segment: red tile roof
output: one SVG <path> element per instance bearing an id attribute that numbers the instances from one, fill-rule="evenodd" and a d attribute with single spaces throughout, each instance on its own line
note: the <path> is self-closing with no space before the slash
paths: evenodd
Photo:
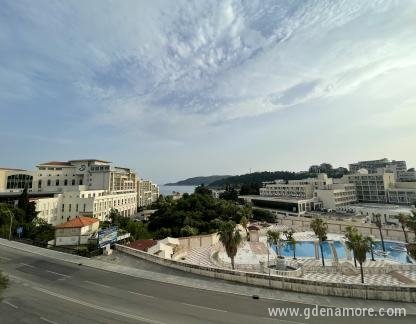
<path id="1" fill-rule="evenodd" d="M 147 252 L 148 249 L 153 246 L 157 244 L 157 242 L 156 240 L 148 239 L 144 239 L 140 240 L 137 240 L 125 245 L 131 248 Z"/>
<path id="2" fill-rule="evenodd" d="M 55 228 L 59 229 L 66 228 L 81 228 L 99 222 L 99 220 L 95 218 L 79 216 L 65 223 L 55 226 Z"/>

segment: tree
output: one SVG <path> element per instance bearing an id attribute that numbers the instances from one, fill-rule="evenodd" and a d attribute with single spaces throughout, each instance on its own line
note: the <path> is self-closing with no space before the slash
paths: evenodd
<path id="1" fill-rule="evenodd" d="M 357 266 L 357 262 L 356 257 L 354 251 L 354 245 L 357 237 L 359 233 L 356 227 L 354 226 L 347 226 L 345 231 L 346 243 L 347 248 L 353 252 L 354 264 L 356 268 Z"/>
<path id="2" fill-rule="evenodd" d="M 374 254 L 374 249 L 373 247 L 375 242 L 374 241 L 372 237 L 369 236 L 365 239 L 367 239 L 370 249 L 371 255 L 371 260 L 374 261 L 375 261 Z"/>
<path id="3" fill-rule="evenodd" d="M 277 258 L 282 258 L 281 257 L 280 254 L 281 244 L 282 246 L 281 234 L 279 231 L 275 230 L 268 230 L 266 236 L 268 241 L 270 245 L 274 245 Z M 277 266 L 277 259 L 276 260 L 276 268 Z"/>
<path id="4" fill-rule="evenodd" d="M 367 237 L 364 237 L 360 234 L 359 233 L 355 239 L 354 248 L 354 253 L 358 262 L 359 262 L 360 266 L 361 278 L 361 282 L 364 283 L 364 277 L 363 268 L 362 264 L 365 262 L 367 253 L 370 251 L 369 241 Z"/>
<path id="5" fill-rule="evenodd" d="M 212 195 L 212 191 L 206 187 L 204 186 L 206 185 L 202 184 L 201 185 L 196 187 L 194 191 L 195 194 L 206 195 L 210 195 L 210 196 Z"/>
<path id="6" fill-rule="evenodd" d="M 329 174 L 332 172 L 333 168 L 331 164 L 327 163 L 321 163 L 319 167 L 319 169 L 320 173 L 324 173 Z"/>
<path id="7" fill-rule="evenodd" d="M 31 202 L 29 201 L 28 192 L 28 187 L 27 184 L 18 199 L 18 202 L 17 207 L 24 211 L 25 213 L 25 218 L 24 222 L 27 223 L 31 222 L 37 215 L 35 202 Z"/>
<path id="8" fill-rule="evenodd" d="M 188 225 L 182 227 L 180 231 L 181 236 L 184 237 L 193 236 L 198 234 L 198 229 L 195 228 Z"/>
<path id="9" fill-rule="evenodd" d="M 325 266 L 322 242 L 326 240 L 328 227 L 327 223 L 325 222 L 320 218 L 315 218 L 310 224 L 311 229 L 312 229 L 319 240 L 319 244 L 321 253 L 322 262 L 322 266 Z"/>
<path id="10" fill-rule="evenodd" d="M 396 217 L 398 220 L 400 224 L 404 235 L 405 241 L 407 244 L 408 242 L 408 238 L 406 230 L 406 226 L 408 222 L 409 218 L 409 215 L 401 213 L 399 213 Z"/>
<path id="11" fill-rule="evenodd" d="M 382 248 L 383 252 L 386 252 L 384 241 L 383 235 L 382 232 L 382 225 L 381 216 L 380 214 L 376 214 L 373 220 L 376 226 L 378 227 L 381 241 L 382 245 Z"/>
<path id="12" fill-rule="evenodd" d="M 297 260 L 296 259 L 296 247 L 297 241 L 294 237 L 294 235 L 295 231 L 292 229 L 282 232 L 284 233 L 286 237 L 286 241 L 292 246 L 293 252 L 293 259 Z"/>
<path id="13" fill-rule="evenodd" d="M 224 223 L 218 232 L 219 240 L 225 248 L 227 255 L 231 260 L 231 265 L 233 270 L 235 269 L 234 260 L 238 250 L 238 248 L 242 241 L 242 238 L 239 231 L 236 227 L 234 222 L 229 221 Z"/>
<path id="14" fill-rule="evenodd" d="M 414 232 L 415 238 L 416 240 L 416 210 L 412 210 L 412 215 L 409 215 L 407 220 L 406 222 L 406 226 Z"/>
<path id="15" fill-rule="evenodd" d="M 247 241 L 251 240 L 250 239 L 249 236 L 249 232 L 247 226 L 248 228 L 248 219 L 244 216 L 243 215 L 240 221 L 241 226 L 242 226 L 246 233 Z"/>
<path id="16" fill-rule="evenodd" d="M 120 221 L 122 217 L 120 213 L 117 209 L 113 208 L 112 207 L 109 213 L 109 216 L 108 216 L 111 221 L 111 224 L 114 225 L 119 225 Z"/>
<path id="17" fill-rule="evenodd" d="M 229 187 L 228 189 L 220 194 L 219 197 L 221 199 L 232 201 L 237 201 L 238 199 L 238 193 L 233 187 Z"/>
<path id="18" fill-rule="evenodd" d="M 261 221 L 265 221 L 271 223 L 275 221 L 275 217 L 274 216 L 270 211 L 256 208 L 252 210 L 252 217 L 254 220 Z"/>
<path id="19" fill-rule="evenodd" d="M 43 219 L 36 217 L 31 223 L 27 224 L 26 225 L 26 236 L 33 240 L 45 244 L 43 245 L 47 245 L 47 242 L 54 239 L 55 235 L 55 230 L 54 226 L 48 223 Z"/>

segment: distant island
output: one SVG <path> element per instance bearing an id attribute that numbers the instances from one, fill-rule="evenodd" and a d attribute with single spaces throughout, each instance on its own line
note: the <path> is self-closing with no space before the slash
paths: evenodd
<path id="1" fill-rule="evenodd" d="M 202 176 L 194 177 L 183 180 L 173 183 L 166 183 L 165 186 L 197 186 L 203 184 L 207 186 L 216 181 L 222 180 L 232 176 L 229 175 L 214 175 L 210 176 Z"/>

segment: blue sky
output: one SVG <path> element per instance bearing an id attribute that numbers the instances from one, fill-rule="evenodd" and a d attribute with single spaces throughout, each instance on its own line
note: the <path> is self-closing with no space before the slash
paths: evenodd
<path id="1" fill-rule="evenodd" d="M 352 161 L 385 157 L 408 160 L 409 167 L 416 166 L 416 77 L 416 1 L 357 1 L 266 1 L 262 0 L 230 1 L 11 1 L 3 0 L 0 11 L 0 166 L 31 168 L 38 162 L 96 157 L 134 168 L 142 176 L 162 182 L 200 175 L 245 173 L 251 170 L 299 170 L 323 161 L 345 166 Z"/>

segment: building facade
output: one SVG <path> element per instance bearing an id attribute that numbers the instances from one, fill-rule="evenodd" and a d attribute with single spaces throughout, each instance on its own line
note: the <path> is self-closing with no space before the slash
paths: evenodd
<path id="1" fill-rule="evenodd" d="M 393 172 L 387 172 L 384 170 L 380 170 L 376 173 L 369 173 L 365 170 L 361 170 L 354 174 L 343 175 L 342 182 L 347 183 L 354 184 L 356 188 L 356 192 L 357 198 L 359 202 L 386 203 L 388 203 L 388 197 L 387 190 L 395 187 L 395 178 Z"/>
<path id="2" fill-rule="evenodd" d="M 398 172 L 402 172 L 407 170 L 406 162 L 404 161 L 398 161 L 394 160 L 390 161 L 389 159 L 385 158 L 377 160 L 360 161 L 356 163 L 349 164 L 349 169 L 350 173 L 356 173 L 361 169 L 365 169 L 370 173 L 377 173 L 379 168 L 380 169 L 392 167 Z"/>
<path id="3" fill-rule="evenodd" d="M 156 202 L 159 197 L 160 193 L 159 186 L 151 181 L 149 180 L 139 179 L 137 182 L 137 202 L 139 207 L 144 207 L 149 206 L 154 202 Z"/>
<path id="4" fill-rule="evenodd" d="M 27 185 L 31 200 L 36 203 L 36 209 L 39 217 L 44 219 L 49 223 L 56 225 L 66 222 L 79 216 L 88 215 L 102 221 L 108 220 L 109 213 L 112 208 L 116 209 L 125 217 L 133 215 L 137 210 L 137 182 L 135 173 L 130 168 L 113 167 L 110 162 L 96 159 L 86 159 L 84 160 L 72 160 L 65 162 L 59 162 L 53 161 L 39 164 L 34 172 L 17 169 L 0 169 L 0 192 L 7 193 L 20 193 Z"/>

